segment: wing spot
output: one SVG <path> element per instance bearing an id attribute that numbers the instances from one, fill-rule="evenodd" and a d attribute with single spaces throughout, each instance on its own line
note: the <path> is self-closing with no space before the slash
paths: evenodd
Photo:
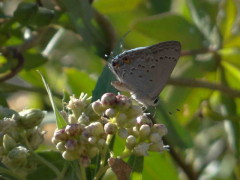
<path id="1" fill-rule="evenodd" d="M 153 80 L 151 79 L 148 81 L 153 82 Z"/>
<path id="2" fill-rule="evenodd" d="M 142 75 L 137 76 L 140 78 L 142 78 Z"/>
<path id="3" fill-rule="evenodd" d="M 163 57 L 160 57 L 161 60 L 163 60 Z"/>
<path id="4" fill-rule="evenodd" d="M 130 72 L 130 75 L 133 75 L 133 72 Z"/>
<path id="5" fill-rule="evenodd" d="M 156 62 L 158 62 L 158 59 L 155 59 Z"/>
<path id="6" fill-rule="evenodd" d="M 154 66 L 153 64 L 151 67 L 152 69 L 156 67 Z"/>
<path id="7" fill-rule="evenodd" d="M 146 72 L 149 72 L 149 70 L 146 70 Z"/>

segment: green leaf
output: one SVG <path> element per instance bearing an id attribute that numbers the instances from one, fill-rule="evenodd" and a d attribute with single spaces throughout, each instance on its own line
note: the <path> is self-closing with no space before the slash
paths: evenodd
<path id="1" fill-rule="evenodd" d="M 173 145 L 180 147 L 178 148 L 184 149 L 188 148 L 193 147 L 193 141 L 190 134 L 189 133 L 185 127 L 181 126 L 177 121 L 172 118 L 170 118 L 168 111 L 166 111 L 164 106 L 159 105 L 157 108 L 156 113 L 157 120 L 161 120 L 161 123 L 165 124 L 169 132 L 166 137 L 170 140 L 171 144 L 175 144 Z"/>
<path id="2" fill-rule="evenodd" d="M 67 124 L 65 120 L 57 108 L 53 100 L 52 94 L 50 88 L 44 78 L 42 74 L 39 71 L 39 73 L 41 77 L 43 82 L 48 94 L 51 104 L 55 114 L 57 125 L 58 129 L 60 129 L 66 126 Z"/>
<path id="3" fill-rule="evenodd" d="M 91 93 L 92 95 L 92 89 L 93 91 L 96 82 L 86 73 L 82 71 L 78 71 L 77 69 L 73 68 L 65 68 L 64 71 L 66 76 L 67 84 L 68 85 L 70 89 L 70 93 L 74 94 L 77 96 L 78 96 L 82 93 L 80 92 L 84 92 L 90 95 Z"/>
<path id="4" fill-rule="evenodd" d="M 28 52 L 23 53 L 23 54 L 25 61 L 24 65 L 24 69 L 28 70 L 38 67 L 42 65 L 46 62 L 47 62 L 47 58 L 43 57 L 40 53 L 36 52 L 37 51 L 33 49 L 31 50 L 26 51 Z"/>
<path id="5" fill-rule="evenodd" d="M 129 1 L 121 0 L 113 0 L 115 1 L 109 0 L 103 0 L 99 1 L 94 1 L 94 7 L 100 11 L 101 13 L 106 14 L 117 13 L 127 11 L 129 11 L 134 9 L 143 1 L 139 0 L 133 0 Z"/>
<path id="6" fill-rule="evenodd" d="M 203 34 L 199 31 L 197 27 L 192 24 L 182 17 L 181 16 L 169 13 L 164 13 L 166 14 L 162 14 L 145 18 L 143 18 L 135 22 L 132 26 L 134 30 L 143 34 L 157 41 L 163 41 L 176 40 L 181 42 L 183 49 L 190 49 L 199 48 L 204 46 L 204 39 L 205 41 Z"/>
<path id="7" fill-rule="evenodd" d="M 219 27 L 219 29 L 222 35 L 223 39 L 223 44 L 227 43 L 227 42 L 232 35 L 233 34 L 232 31 L 234 23 L 236 19 L 237 12 L 237 8 L 236 3 L 232 0 L 225 0 L 220 3 L 220 5 L 219 14 L 217 19 L 217 23 Z"/>
<path id="8" fill-rule="evenodd" d="M 167 180 L 165 179 L 174 180 L 178 180 L 178 174 L 177 170 L 170 157 L 169 152 L 158 153 L 154 152 L 155 153 L 149 153 L 149 156 L 146 156 L 144 159 L 143 178 L 144 179 L 150 179 Z"/>
<path id="9" fill-rule="evenodd" d="M 46 180 L 51 180 L 56 178 L 56 174 L 48 167 L 41 163 L 39 163 L 35 171 L 30 173 L 27 177 L 27 180 L 31 180 L 33 179 L 38 180 L 42 180 L 43 178 Z M 43 152 L 38 152 L 37 154 L 46 160 L 50 163 L 51 163 L 57 167 L 57 168 L 62 169 L 65 163 L 67 163 L 62 157 L 60 153 L 52 151 L 47 151 Z"/>
<path id="10" fill-rule="evenodd" d="M 132 169 L 131 175 L 131 179 L 141 180 L 142 179 L 142 175 L 143 169 L 144 158 L 143 156 L 139 156 L 131 155 L 128 161 L 128 163 Z"/>
<path id="11" fill-rule="evenodd" d="M 102 73 L 98 79 L 96 86 L 93 92 L 93 96 L 92 101 L 94 101 L 100 98 L 104 93 L 108 92 L 112 92 L 116 94 L 117 94 L 118 91 L 112 86 L 111 87 L 111 82 L 116 79 L 113 74 L 110 70 L 108 66 L 109 65 L 105 65 L 105 66 Z M 116 45 L 112 52 L 111 56 L 109 57 L 108 62 L 110 63 L 112 57 L 116 56 L 117 54 L 121 53 L 122 49 L 122 46 L 124 38 L 128 35 L 128 31 L 120 40 Z"/>
<path id="12" fill-rule="evenodd" d="M 84 39 L 86 44 L 88 45 L 92 45 L 98 42 L 105 42 L 100 38 L 102 38 L 97 30 L 98 29 L 94 27 L 92 22 L 93 16 L 93 10 L 89 2 L 90 1 L 82 0 L 69 0 L 67 1 L 63 0 L 58 1 L 62 4 L 65 9 L 67 14 L 69 15 L 70 19 L 76 30 L 83 38 Z"/>
<path id="13" fill-rule="evenodd" d="M 23 2 L 19 4 L 17 8 L 14 12 L 14 18 L 19 22 L 24 25 L 28 24 L 31 19 L 32 16 L 35 15 L 38 9 L 38 8 L 36 3 L 31 3 Z"/>

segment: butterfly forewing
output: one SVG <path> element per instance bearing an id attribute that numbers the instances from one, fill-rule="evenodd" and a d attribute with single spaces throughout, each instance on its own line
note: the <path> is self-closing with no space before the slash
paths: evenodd
<path id="1" fill-rule="evenodd" d="M 139 48 L 127 51 L 118 56 L 114 61 L 119 65 L 113 68 L 119 80 L 128 86 L 133 93 L 137 95 L 146 96 L 142 98 L 148 98 L 153 99 L 157 97 L 162 90 L 164 86 L 167 82 L 175 66 L 180 55 L 180 51 L 181 47 L 179 42 L 175 41 L 167 41 L 169 42 L 164 42 L 151 46 L 144 48 Z"/>

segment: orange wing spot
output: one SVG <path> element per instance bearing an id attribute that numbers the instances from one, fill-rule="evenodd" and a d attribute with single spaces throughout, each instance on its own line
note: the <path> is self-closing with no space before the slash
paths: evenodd
<path id="1" fill-rule="evenodd" d="M 124 63 L 126 64 L 130 64 L 131 62 L 131 61 L 128 57 L 124 57 L 123 60 Z"/>

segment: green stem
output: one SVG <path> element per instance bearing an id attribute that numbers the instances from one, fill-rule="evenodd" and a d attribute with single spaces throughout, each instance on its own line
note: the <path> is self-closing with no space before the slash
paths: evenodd
<path id="1" fill-rule="evenodd" d="M 69 164 L 70 163 L 66 162 L 65 161 L 64 166 L 62 170 L 60 176 L 59 174 L 59 179 L 57 180 L 64 180 L 64 176 L 67 170 L 68 170 Z"/>
<path id="2" fill-rule="evenodd" d="M 0 167 L 0 174 L 6 174 L 12 177 L 14 177 L 19 180 L 23 180 L 26 178 L 23 178 L 16 173 L 14 173 L 14 172 L 9 170 L 5 168 Z"/>
<path id="3" fill-rule="evenodd" d="M 113 135 L 108 135 L 107 137 L 106 144 L 101 154 L 101 158 L 100 165 L 99 169 L 94 178 L 95 179 L 99 179 L 102 175 L 105 171 L 106 173 L 106 165 L 105 167 L 106 159 L 106 154 L 110 144 L 113 137 Z"/>
<path id="4" fill-rule="evenodd" d="M 99 180 L 102 175 L 106 172 L 109 167 L 109 165 L 107 165 L 103 167 L 99 169 L 99 170 L 96 174 L 94 178 L 94 180 Z"/>
<path id="5" fill-rule="evenodd" d="M 80 172 L 80 176 L 81 180 L 87 180 L 86 175 L 86 169 L 85 168 L 79 160 Z"/>

